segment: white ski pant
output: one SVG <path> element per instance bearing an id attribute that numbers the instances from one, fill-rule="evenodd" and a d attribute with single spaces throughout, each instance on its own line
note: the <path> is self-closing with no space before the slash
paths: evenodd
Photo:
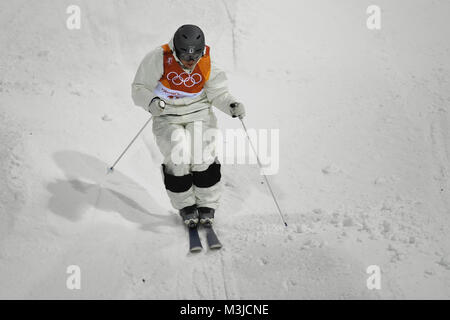
<path id="1" fill-rule="evenodd" d="M 158 146 L 164 158 L 162 166 L 162 172 L 166 191 L 174 208 L 178 210 L 195 204 L 199 207 L 206 207 L 218 209 L 222 186 L 220 182 L 221 176 L 220 170 L 221 166 L 215 156 L 215 139 L 205 139 L 207 130 L 217 130 L 217 119 L 211 109 L 209 112 L 205 112 L 203 116 L 195 121 L 179 122 L 182 118 L 161 116 L 153 118 L 153 132 Z"/>

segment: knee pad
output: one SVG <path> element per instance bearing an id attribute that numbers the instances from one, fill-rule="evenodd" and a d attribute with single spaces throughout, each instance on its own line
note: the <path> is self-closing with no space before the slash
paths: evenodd
<path id="1" fill-rule="evenodd" d="M 162 165 L 162 169 L 163 171 L 165 188 L 170 191 L 172 192 L 179 193 L 188 191 L 192 186 L 193 182 L 193 176 L 192 174 L 188 174 L 183 176 L 175 176 L 167 173 L 166 171 L 166 167 L 163 163 Z"/>
<path id="2" fill-rule="evenodd" d="M 193 184 L 197 187 L 203 188 L 207 188 L 213 186 L 220 181 L 221 177 L 220 168 L 221 170 L 221 164 L 217 162 L 213 162 L 205 171 L 193 171 Z"/>

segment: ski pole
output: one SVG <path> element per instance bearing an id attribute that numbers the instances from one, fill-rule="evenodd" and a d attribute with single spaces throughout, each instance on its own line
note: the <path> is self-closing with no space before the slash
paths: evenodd
<path id="1" fill-rule="evenodd" d="M 150 116 L 150 117 L 136 135 L 126 148 L 114 163 L 112 166 L 108 168 L 108 172 L 106 173 L 110 173 L 113 172 L 114 168 L 116 165 L 127 151 L 134 142 L 145 128 L 151 120 L 153 117 L 154 116 Z"/>
<path id="2" fill-rule="evenodd" d="M 269 190 L 271 194 L 277 208 L 282 221 L 286 227 L 288 226 L 283 216 L 282 212 L 271 187 L 269 181 L 267 177 L 264 173 L 263 170 L 262 165 L 259 158 L 255 148 L 254 147 L 249 136 L 247 129 L 244 123 L 242 118 L 239 118 L 245 131 L 251 147 L 256 157 L 258 165 L 260 169 L 261 170 Z"/>

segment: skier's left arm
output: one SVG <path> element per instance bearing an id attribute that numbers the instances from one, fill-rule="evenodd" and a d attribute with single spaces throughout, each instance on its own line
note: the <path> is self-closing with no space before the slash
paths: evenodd
<path id="1" fill-rule="evenodd" d="M 213 105 L 225 113 L 233 117 L 238 117 L 243 118 L 245 115 L 245 109 L 243 104 L 237 101 L 237 99 L 230 94 L 228 90 L 227 83 L 227 79 L 226 75 L 224 71 L 220 69 L 211 62 L 211 71 L 209 80 L 205 83 L 205 91 L 208 99 L 211 103 Z"/>

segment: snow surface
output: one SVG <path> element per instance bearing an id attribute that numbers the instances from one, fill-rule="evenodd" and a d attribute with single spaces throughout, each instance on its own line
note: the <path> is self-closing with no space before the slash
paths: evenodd
<path id="1" fill-rule="evenodd" d="M 0 1 L 0 298 L 32 298 L 239 299 L 330 299 L 450 298 L 449 115 L 450 34 L 449 1 L 428 0 L 376 1 L 382 10 L 382 30 L 373 31 L 366 29 L 366 9 L 373 2 L 357 0 L 283 1 L 140 1 L 136 0 L 18 1 Z M 289 226 L 284 228 L 256 165 L 224 165 L 223 172 L 225 186 L 221 206 L 217 213 L 216 230 L 225 248 L 188 255 L 187 233 L 168 200 L 159 171 L 161 158 L 149 127 L 109 176 L 105 172 L 149 116 L 131 103 L 130 86 L 139 62 L 150 49 L 167 42 L 179 25 L 193 22 L 203 27 L 215 61 L 229 74 L 231 91 L 247 106 L 246 124 L 249 128 L 280 129 L 280 173 L 269 177 Z M 81 7 L 81 30 L 66 29 L 66 8 L 72 3 Z M 81 290 L 67 290 L 67 266 L 79 265 L 82 273 Z M 381 290 L 368 290 L 366 268 L 371 265 L 381 266 Z M 216 111 L 221 128 L 240 128 L 240 122 Z"/>

